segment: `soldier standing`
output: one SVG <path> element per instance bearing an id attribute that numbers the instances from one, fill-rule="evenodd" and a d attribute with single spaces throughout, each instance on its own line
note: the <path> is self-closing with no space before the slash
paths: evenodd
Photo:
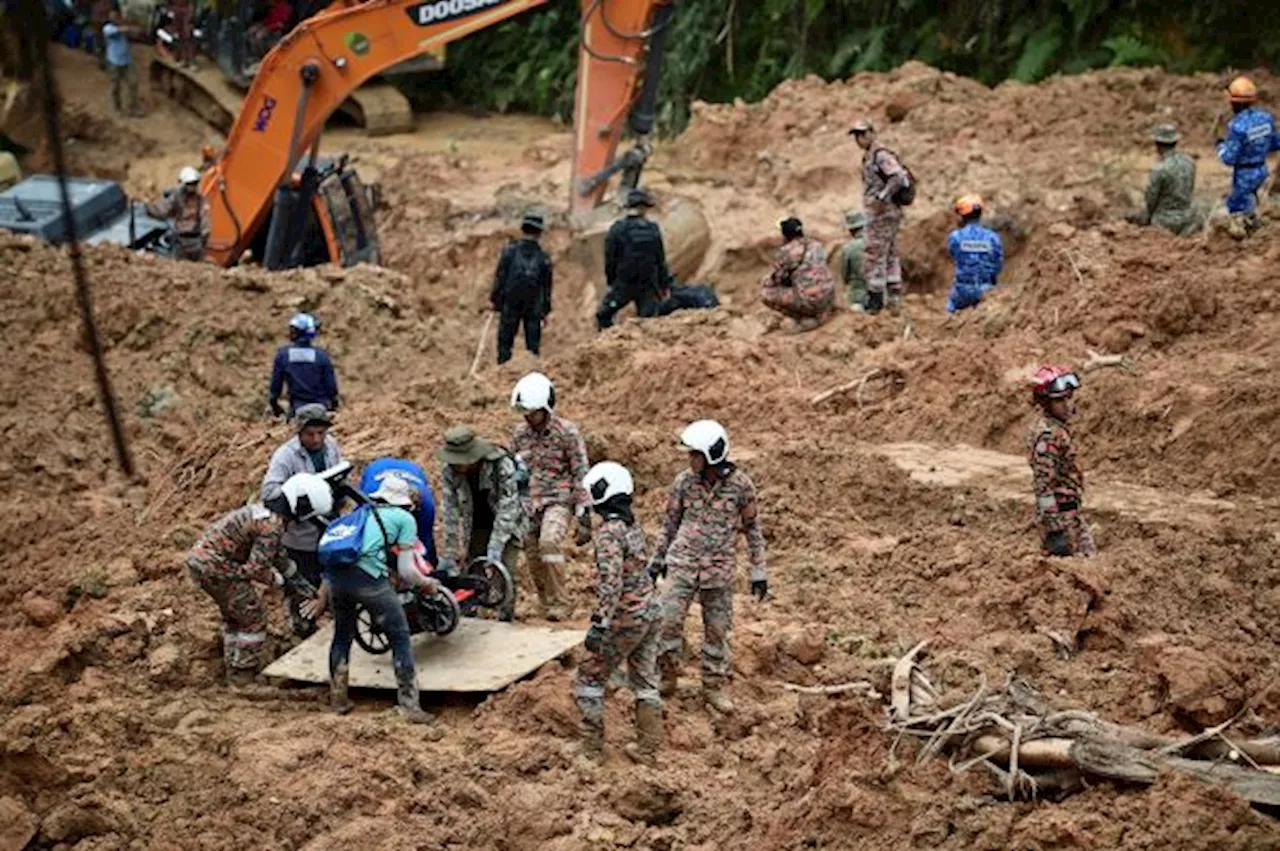
<path id="1" fill-rule="evenodd" d="M 581 484 L 588 471 L 587 451 L 579 429 L 575 424 L 554 414 L 555 387 L 544 374 L 536 372 L 524 376 L 514 388 L 511 401 L 512 407 L 522 412 L 525 420 L 514 429 L 512 450 L 527 466 L 530 476 L 526 512 L 531 521 L 524 544 L 526 560 L 547 619 L 558 622 L 572 614 L 565 592 L 564 567 L 564 542 L 572 517 L 576 515 L 579 524 L 575 540 L 580 547 L 590 540 L 591 532 L 588 495 Z"/>
<path id="2" fill-rule="evenodd" d="M 817 240 L 805 237 L 801 220 L 791 217 L 780 223 L 784 244 L 778 249 L 772 272 L 765 278 L 761 300 L 764 305 L 794 320 L 796 331 L 812 330 L 831 317 L 834 309 L 835 292 L 834 283 L 823 246 Z"/>
<path id="3" fill-rule="evenodd" d="M 865 243 L 864 231 L 866 223 L 866 214 L 860 211 L 851 211 L 846 214 L 845 220 L 851 239 L 842 247 L 841 258 L 841 273 L 843 282 L 847 290 L 851 308 L 856 312 L 865 312 L 867 298 L 867 281 L 865 273 Z"/>
<path id="4" fill-rule="evenodd" d="M 980 224 L 983 204 L 980 196 L 970 194 L 957 199 L 954 208 L 961 221 L 961 226 L 948 236 L 948 251 L 955 265 L 953 281 L 947 304 L 947 312 L 952 313 L 978 305 L 985 294 L 996 285 L 998 276 L 1002 270 L 1004 257 L 1002 240 L 998 234 Z"/>
<path id="5" fill-rule="evenodd" d="M 1233 168 L 1232 189 L 1227 198 L 1228 213 L 1248 218 L 1251 224 L 1255 223 L 1257 193 L 1268 177 L 1267 157 L 1272 151 L 1280 150 L 1280 138 L 1273 115 L 1268 111 L 1257 106 L 1258 92 L 1253 82 L 1246 77 L 1238 77 L 1228 85 L 1227 93 L 1234 115 L 1227 128 L 1226 137 L 1218 137 L 1216 148 L 1220 161 Z"/>
<path id="6" fill-rule="evenodd" d="M 1033 379 L 1035 400 L 1044 415 L 1032 430 L 1030 457 L 1038 521 L 1041 529 L 1043 550 L 1049 555 L 1063 557 L 1074 555 L 1094 556 L 1096 548 L 1090 529 L 1081 512 L 1084 486 L 1083 475 L 1079 467 L 1068 423 L 1075 413 L 1073 394 L 1080 385 L 1079 376 L 1063 368 L 1047 366 L 1037 371 Z"/>
<path id="7" fill-rule="evenodd" d="M 729 438 L 722 425 L 712 420 L 700 420 L 689 425 L 681 435 L 681 445 L 688 451 L 689 469 L 681 472 L 671 486 L 663 529 L 650 568 L 656 575 L 672 577 L 662 596 L 663 616 L 659 663 L 662 695 L 675 695 L 683 648 L 684 624 L 688 609 L 696 595 L 701 603 L 704 633 L 701 657 L 703 697 L 717 712 L 728 713 L 735 707 L 724 689 L 731 672 L 730 643 L 733 608 L 734 545 L 739 529 L 745 533 L 751 560 L 751 593 L 762 601 L 768 593 L 765 542 L 758 512 L 755 486 L 749 477 L 729 461 Z"/>
<path id="8" fill-rule="evenodd" d="M 181 169 L 178 176 L 178 187 L 166 193 L 160 202 L 146 205 L 147 213 L 156 218 L 169 221 L 177 237 L 177 259 L 195 262 L 203 260 L 210 231 L 208 202 L 199 191 L 200 174 L 194 167 L 186 166 Z"/>
<path id="9" fill-rule="evenodd" d="M 655 593 L 654 580 L 645 566 L 645 534 L 634 518 L 632 507 L 634 488 L 632 476 L 626 468 L 614 462 L 603 462 L 592 467 L 583 481 L 594 509 L 603 519 L 595 538 L 598 601 L 585 642 L 589 655 L 579 667 L 572 690 L 583 717 L 583 754 L 597 763 L 604 758 L 604 691 L 612 673 L 625 662 L 635 699 L 637 740 L 624 748 L 627 755 L 637 762 L 653 765 L 662 740 L 662 709 L 656 669 L 661 613 Z"/>
<path id="10" fill-rule="evenodd" d="M 1192 206 L 1196 175 L 1196 167 L 1193 159 L 1176 149 L 1181 136 L 1173 124 L 1164 124 L 1154 127 L 1151 134 L 1156 148 L 1157 162 L 1150 172 L 1145 191 L 1145 209 L 1131 220 L 1136 224 L 1160 226 L 1178 235 L 1185 235 L 1195 228 Z"/>
<path id="11" fill-rule="evenodd" d="M 887 304 L 894 313 L 900 308 L 903 291 L 902 275 L 896 240 L 904 216 L 899 202 L 900 193 L 911 188 L 913 179 L 896 154 L 879 143 L 874 126 L 868 119 L 858 121 L 849 132 L 864 152 L 862 161 L 864 190 L 863 206 L 867 216 L 866 261 L 868 294 L 867 313 L 876 314 Z"/>
<path id="12" fill-rule="evenodd" d="M 526 348 L 535 356 L 539 356 L 542 330 L 551 311 L 554 266 L 539 242 L 545 227 L 545 219 L 539 212 L 529 212 L 524 216 L 521 227 L 523 237 L 509 242 L 502 252 L 490 297 L 491 308 L 500 315 L 497 343 L 498 364 L 511 360 L 515 339 L 522 324 L 524 329 Z"/>
<path id="13" fill-rule="evenodd" d="M 660 302 L 666 298 L 667 274 L 664 242 L 659 225 L 647 218 L 646 211 L 654 205 L 648 190 L 638 187 L 627 191 L 625 216 L 611 226 L 605 240 L 605 271 L 608 290 L 597 312 L 597 327 L 601 330 L 612 326 L 616 313 L 631 302 L 635 301 L 638 317 L 645 318 L 655 316 Z"/>
<path id="14" fill-rule="evenodd" d="M 307 522 L 330 513 L 334 502 L 329 485 L 317 476 L 300 475 L 285 482 L 278 496 L 264 504 L 250 504 L 227 514 L 207 528 L 193 546 L 187 558 L 188 572 L 193 581 L 217 603 L 222 617 L 221 631 L 227 680 L 234 685 L 250 684 L 264 661 L 261 656 L 267 637 L 267 610 L 253 584 L 275 584 L 277 573 L 283 578 L 283 587 L 293 609 L 316 594 L 316 588 L 301 576 L 289 557 L 283 541 L 284 521 Z"/>

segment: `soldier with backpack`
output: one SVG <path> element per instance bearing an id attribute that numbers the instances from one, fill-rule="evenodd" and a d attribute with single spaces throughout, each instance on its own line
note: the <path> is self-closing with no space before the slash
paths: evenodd
<path id="1" fill-rule="evenodd" d="M 865 312 L 876 315 L 886 304 L 894 314 L 900 309 L 903 292 L 902 274 L 897 248 L 897 239 L 903 216 L 902 208 L 914 202 L 916 189 L 914 177 L 895 153 L 879 143 L 874 126 L 869 120 L 861 119 L 849 132 L 863 151 L 864 209 L 867 215 L 865 257 L 865 269 L 868 293 Z"/>
<path id="2" fill-rule="evenodd" d="M 597 313 L 597 325 L 600 330 L 611 327 L 617 313 L 634 300 L 638 317 L 645 318 L 657 315 L 660 303 L 667 297 L 668 274 L 662 234 L 658 224 L 647 218 L 646 211 L 654 205 L 648 190 L 638 187 L 627 191 L 625 216 L 611 226 L 605 240 L 605 269 L 608 291 Z"/>
<path id="3" fill-rule="evenodd" d="M 546 225 L 542 213 L 531 211 L 524 216 L 521 227 L 522 238 L 509 241 L 501 255 L 490 297 L 491 308 L 500 315 L 497 346 L 499 365 L 511 360 L 514 342 L 520 327 L 524 327 L 526 348 L 535 356 L 539 356 L 542 329 L 551 310 L 553 279 L 553 264 L 539 242 Z"/>

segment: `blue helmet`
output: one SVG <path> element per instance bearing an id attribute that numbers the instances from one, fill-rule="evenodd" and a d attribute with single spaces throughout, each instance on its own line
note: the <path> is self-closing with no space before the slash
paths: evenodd
<path id="1" fill-rule="evenodd" d="M 319 322 L 311 315 L 307 313 L 297 313 L 291 319 L 289 325 L 291 331 L 291 335 L 295 338 L 304 338 L 309 339 L 315 337 L 319 330 Z"/>

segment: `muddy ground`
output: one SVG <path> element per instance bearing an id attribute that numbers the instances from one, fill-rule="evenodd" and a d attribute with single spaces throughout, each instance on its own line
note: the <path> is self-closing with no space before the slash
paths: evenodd
<path id="1" fill-rule="evenodd" d="M 696 201 L 714 222 L 713 247 L 698 277 L 718 286 L 724 309 L 592 332 L 599 272 L 573 264 L 567 231 L 550 234 L 559 282 L 542 367 L 558 382 L 562 412 L 582 424 L 594 457 L 622 460 L 637 474 L 641 518 L 654 532 L 665 486 L 683 462 L 674 437 L 687 420 L 713 415 L 729 427 L 738 457 L 759 486 L 770 555 L 772 599 L 736 598 L 735 718 L 711 719 L 696 698 L 696 662 L 667 710 L 668 744 L 659 770 L 635 769 L 615 750 L 599 770 L 575 759 L 571 658 L 481 702 L 429 695 L 445 736 L 435 742 L 391 714 L 386 695 L 366 693 L 350 718 L 325 714 L 322 689 L 266 683 L 236 693 L 223 686 L 215 610 L 181 571 L 182 555 L 203 525 L 251 496 L 283 429 L 262 417 L 270 357 L 293 310 L 319 313 L 348 400 L 334 434 L 357 460 L 392 451 L 427 461 L 445 427 L 465 420 L 500 438 L 514 425 L 505 400 L 530 358 L 468 378 L 495 254 L 527 202 L 564 208 L 570 136 L 540 119 L 425 117 L 414 136 L 369 141 L 343 129 L 326 145 L 352 149 L 384 187 L 386 267 L 275 274 L 169 263 L 110 248 L 88 253 L 97 312 L 140 481 L 117 474 L 79 330 L 65 255 L 21 239 L 0 236 L 0 334 L 10 365 L 0 375 L 0 604 L 0 848 L 136 849 L 391 848 L 1271 849 L 1280 846 L 1280 824 L 1227 791 L 1173 775 L 1144 790 L 1099 784 L 1061 803 L 1004 803 L 984 774 L 950 775 L 945 761 L 891 766 L 882 702 L 856 696 L 802 697 L 779 686 L 884 679 L 885 661 L 930 637 L 930 667 L 950 690 L 1020 678 L 1051 702 L 1167 733 L 1193 732 L 1242 712 L 1242 730 L 1271 733 L 1280 719 L 1276 496 L 1280 305 L 1274 292 L 1280 228 L 1272 224 L 1244 243 L 1219 233 L 1184 241 L 1117 220 L 1138 199 L 1149 157 L 1145 128 L 1173 117 L 1184 125 L 1207 203 L 1227 182 L 1207 146 L 1218 81 L 1131 69 L 994 89 L 911 64 L 891 74 L 785 84 L 761 105 L 700 107 L 687 134 L 663 146 L 648 180 L 661 197 Z M 805 337 L 769 332 L 756 292 L 779 219 L 793 212 L 834 243 L 844 208 L 858 204 L 857 151 L 844 129 L 864 113 L 879 121 L 922 184 L 902 237 L 913 287 L 905 317 L 871 320 L 848 313 Z M 1091 561 L 1047 561 L 1037 553 L 1022 445 L 1033 416 L 1022 380 L 1042 361 L 1083 364 L 1088 349 L 1126 354 L 1129 363 L 1086 373 L 1078 428 L 1101 555 Z M 150 99 L 151 119 L 123 122 L 104 114 L 105 88 L 83 56 L 59 54 L 69 104 L 94 131 L 75 143 L 77 167 L 122 179 L 134 194 L 155 193 L 210 135 L 184 112 Z M 978 190 L 1008 224 L 1013 257 L 1003 286 L 979 309 L 947 318 L 942 247 L 950 197 Z M 902 377 L 816 405 L 811 397 L 877 369 Z M 570 584 L 585 619 L 591 594 L 587 554 L 574 554 Z M 610 743 L 629 734 L 628 694 L 610 697 Z M 1049 632 L 1071 639 L 1078 652 L 1062 659 Z"/>

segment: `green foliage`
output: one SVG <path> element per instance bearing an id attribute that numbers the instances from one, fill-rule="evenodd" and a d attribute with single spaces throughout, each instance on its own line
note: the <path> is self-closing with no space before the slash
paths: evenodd
<path id="1" fill-rule="evenodd" d="M 660 128 L 676 132 L 687 123 L 691 101 L 759 100 L 783 80 L 816 73 L 831 80 L 864 70 L 887 70 L 913 58 L 993 84 L 1008 78 L 1032 82 L 1054 73 L 1075 73 L 1106 66 L 1163 64 L 1180 71 L 1273 64 L 1280 56 L 1280 21 L 1259 14 L 1256 2 L 1224 0 L 1211 4 L 1190 0 L 1031 0 L 1022 3 L 963 0 L 679 0 L 663 77 Z M 450 47 L 446 75 L 426 85 L 431 94 L 485 109 L 529 111 L 571 119 L 576 70 L 580 8 L 577 0 L 552 0 L 548 4 Z"/>

